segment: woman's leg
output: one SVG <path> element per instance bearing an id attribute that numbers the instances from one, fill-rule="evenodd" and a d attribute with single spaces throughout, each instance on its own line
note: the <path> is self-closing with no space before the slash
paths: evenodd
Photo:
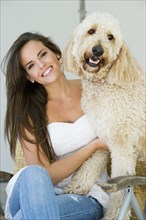
<path id="1" fill-rule="evenodd" d="M 98 202 L 98 201 L 92 198 L 74 194 L 67 194 L 59 195 L 55 196 L 53 186 L 49 176 L 46 170 L 39 166 L 30 166 L 22 172 L 18 178 L 13 190 L 12 195 L 9 202 L 10 209 L 13 219 L 18 220 L 16 219 L 22 220 L 20 219 L 33 220 L 41 219 L 53 220 L 57 220 L 61 218 L 63 220 L 86 220 L 84 219 L 91 220 L 99 220 L 103 215 L 103 211 L 102 206 Z"/>
<path id="2" fill-rule="evenodd" d="M 48 174 L 46 170 L 40 166 L 35 165 L 33 166 L 28 166 L 19 176 L 15 185 L 9 202 L 11 214 L 13 218 L 14 219 L 37 220 L 44 220 L 48 219 L 53 220 L 58 220 L 60 219 L 58 206 L 52 183 Z"/>
<path id="3" fill-rule="evenodd" d="M 57 195 L 58 204 L 59 208 L 60 216 L 61 220 L 98 220 L 102 218 L 103 216 L 103 208 L 99 202 L 95 199 L 91 197 L 81 196 L 83 195 L 71 194 L 65 194 L 61 195 Z"/>

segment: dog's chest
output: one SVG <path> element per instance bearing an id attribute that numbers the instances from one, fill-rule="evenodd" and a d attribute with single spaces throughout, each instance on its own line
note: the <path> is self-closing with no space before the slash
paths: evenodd
<path id="1" fill-rule="evenodd" d="M 113 113 L 114 109 L 115 102 L 120 102 L 121 97 L 123 99 L 124 94 L 118 91 L 118 93 L 115 88 L 111 88 L 110 86 L 103 85 L 101 86 L 100 84 L 94 85 L 86 84 L 85 86 L 83 83 L 83 90 L 82 94 L 81 105 L 84 111 L 88 114 L 92 115 L 97 118 L 99 116 L 100 117 L 107 112 L 110 113 L 110 112 Z"/>
<path id="2" fill-rule="evenodd" d="M 81 105 L 84 111 L 87 115 L 93 127 L 97 133 L 97 134 L 101 135 L 102 134 L 104 130 L 104 135 L 108 134 L 111 130 L 115 123 L 118 124 L 116 125 L 121 124 L 121 121 L 128 122 L 129 118 L 133 117 L 136 123 L 138 123 L 141 113 L 139 112 L 144 112 L 142 101 L 144 99 L 141 97 L 142 93 L 136 91 L 136 89 L 130 90 L 132 89 L 118 88 L 113 86 L 107 85 L 103 85 L 97 84 L 95 85 L 83 82 L 83 89 L 82 94 Z"/>

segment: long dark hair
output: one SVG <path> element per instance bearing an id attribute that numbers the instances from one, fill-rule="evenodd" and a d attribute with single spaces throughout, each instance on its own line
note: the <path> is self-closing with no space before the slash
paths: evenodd
<path id="1" fill-rule="evenodd" d="M 7 107 L 5 121 L 5 135 L 7 138 L 10 145 L 10 150 L 12 157 L 15 157 L 16 145 L 18 138 L 20 141 L 24 139 L 28 141 L 37 145 L 37 152 L 39 152 L 39 145 L 47 157 L 51 161 L 56 159 L 56 156 L 52 147 L 50 138 L 49 133 L 47 129 L 48 119 L 46 113 L 46 106 L 48 98 L 47 93 L 44 87 L 40 84 L 36 82 L 32 84 L 27 78 L 27 73 L 23 68 L 20 63 L 20 50 L 25 44 L 31 40 L 40 41 L 48 48 L 53 52 L 61 57 L 61 52 L 59 47 L 49 38 L 42 35 L 38 33 L 34 33 L 26 32 L 18 37 L 18 38 L 13 44 L 6 55 L 3 60 L 3 71 L 5 72 L 6 76 L 7 103 Z M 34 140 L 30 139 L 27 134 L 26 130 L 34 136 Z"/>

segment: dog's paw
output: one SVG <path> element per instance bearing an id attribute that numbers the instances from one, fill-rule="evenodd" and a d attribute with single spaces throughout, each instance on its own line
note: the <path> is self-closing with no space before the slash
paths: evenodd
<path id="1" fill-rule="evenodd" d="M 117 220 L 117 217 L 112 215 L 110 216 L 109 214 L 108 216 L 104 216 L 101 220 Z"/>
<path id="2" fill-rule="evenodd" d="M 108 213 L 106 213 L 104 217 L 103 216 L 102 220 L 117 220 L 118 218 L 118 212 L 116 210 L 112 210 L 110 213 L 108 209 Z"/>
<path id="3" fill-rule="evenodd" d="M 78 194 L 85 195 L 89 192 L 90 188 L 87 186 L 85 186 L 81 185 L 83 186 L 76 184 L 77 185 L 71 184 L 70 184 L 66 187 L 65 187 L 63 191 L 65 192 L 63 193 L 73 193 Z"/>
<path id="4" fill-rule="evenodd" d="M 105 214 L 105 215 L 102 220 L 117 220 L 119 215 L 119 212 L 123 202 L 124 196 L 125 194 L 123 190 L 121 191 L 119 191 L 111 193 L 109 197 L 108 208 Z M 130 220 L 130 209 L 129 209 L 126 214 L 125 218 L 123 219 Z"/>
<path id="5" fill-rule="evenodd" d="M 114 212 L 110 214 L 108 214 L 101 219 L 102 220 L 115 220 L 119 219 L 119 211 L 117 212 L 114 213 Z M 130 220 L 131 212 L 131 210 L 128 210 L 124 218 L 124 220 Z"/>
<path id="6" fill-rule="evenodd" d="M 78 194 L 85 195 L 90 191 L 90 187 L 88 185 L 82 184 L 82 185 L 78 182 L 74 183 L 76 182 L 74 182 L 70 183 L 67 187 L 65 187 L 63 191 L 65 192 L 63 193 L 73 193 Z"/>
<path id="7" fill-rule="evenodd" d="M 65 193 L 75 193 L 85 195 L 90 191 L 97 179 L 100 175 L 103 170 L 104 170 L 105 166 L 105 162 L 107 158 L 107 152 L 99 151 L 97 151 L 86 161 L 84 163 L 78 170 L 78 171 L 73 174 L 71 182 L 64 190 Z M 103 160 L 104 157 L 104 161 L 101 161 Z M 102 160 L 100 159 L 102 158 Z"/>

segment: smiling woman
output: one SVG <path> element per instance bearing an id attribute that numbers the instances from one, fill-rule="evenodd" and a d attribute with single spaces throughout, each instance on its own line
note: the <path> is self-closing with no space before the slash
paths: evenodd
<path id="1" fill-rule="evenodd" d="M 20 142 L 27 165 L 15 174 L 8 184 L 7 191 L 6 219 L 55 219 L 68 219 L 68 216 L 73 219 L 86 219 L 90 220 L 99 219 L 103 216 L 103 206 L 102 201 L 98 201 L 97 193 L 92 192 L 92 196 L 84 196 L 77 194 L 72 195 L 64 193 L 64 188 L 72 180 L 72 175 L 82 164 L 86 160 L 97 150 L 103 150 L 107 152 L 107 147 L 101 140 L 97 138 L 81 108 L 80 104 L 81 92 L 81 84 L 80 80 L 67 80 L 61 68 L 61 50 L 50 39 L 37 33 L 27 33 L 21 35 L 13 44 L 5 58 L 4 62 L 6 69 L 7 104 L 5 132 L 9 142 L 12 156 L 16 156 L 16 143 Z M 72 139 L 77 140 L 72 147 Z M 76 125 L 79 130 L 75 133 L 77 127 L 72 125 Z M 106 179 L 106 170 L 103 174 Z M 87 140 L 86 134 L 90 134 Z M 100 194 L 106 194 L 100 190 Z M 76 138 L 72 135 L 76 134 Z"/>
<path id="2" fill-rule="evenodd" d="M 46 122 L 45 108 L 42 106 L 47 104 L 48 99 L 46 91 L 42 85 L 43 83 L 47 83 L 45 78 L 43 82 L 42 74 L 50 67 L 51 62 L 56 62 L 54 66 L 54 72 L 57 65 L 58 70 L 59 68 L 59 64 L 57 59 L 57 55 L 61 57 L 61 52 L 59 48 L 49 39 L 36 33 L 24 33 L 16 40 L 10 49 L 5 59 L 6 71 L 7 96 L 8 100 L 6 118 L 6 126 L 5 130 L 9 141 L 12 155 L 16 154 L 15 153 L 16 142 L 18 137 L 19 136 L 23 138 L 27 137 L 27 140 L 33 141 L 28 138 L 25 129 L 26 127 L 29 132 L 32 132 L 32 125 L 34 122 L 36 127 L 42 127 Z M 40 143 L 39 136 L 45 141 L 41 143 L 41 146 L 44 148 L 44 144 L 45 142 L 49 145 L 47 138 L 46 140 L 47 132 L 44 127 L 39 133 L 36 130 L 36 142 Z M 52 55 L 54 57 L 46 64 L 44 57 L 48 57 L 48 55 L 44 55 L 44 50 Z M 46 153 L 50 159 L 50 156 L 46 149 L 44 149 L 43 149 Z M 38 106 L 35 109 L 35 115 L 34 112 L 34 106 Z M 41 121 L 38 120 L 41 114 Z M 17 115 L 21 115 L 22 116 L 18 118 Z M 35 80 L 36 84 L 32 84 Z M 38 82 L 42 82 L 41 84 Z"/>

